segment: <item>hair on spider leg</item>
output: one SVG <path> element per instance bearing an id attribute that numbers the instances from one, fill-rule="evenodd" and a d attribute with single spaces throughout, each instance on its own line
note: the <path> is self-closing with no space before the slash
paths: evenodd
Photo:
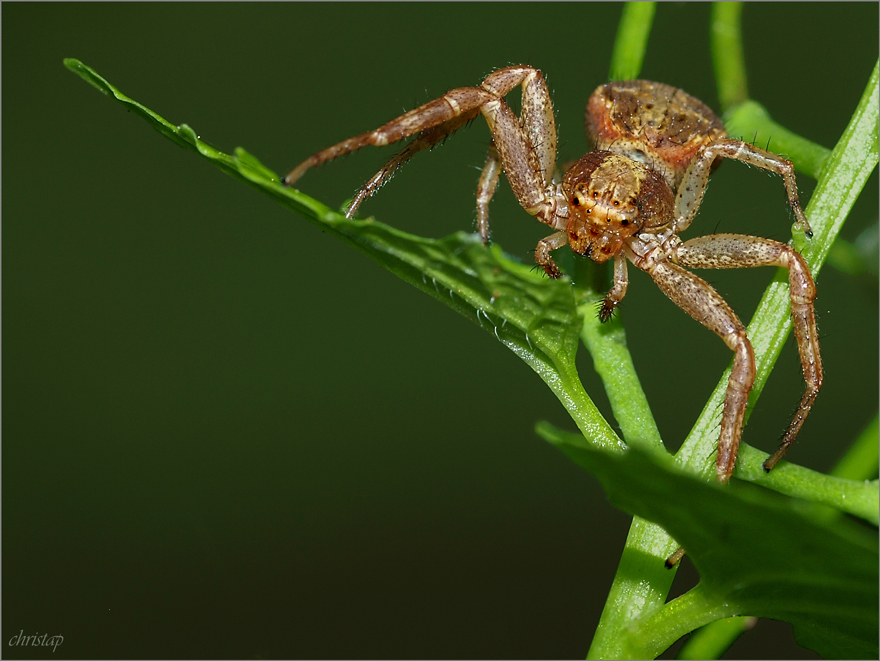
<path id="1" fill-rule="evenodd" d="M 608 313 L 607 316 L 602 317 L 605 309 L 605 299 L 603 298 L 594 303 L 593 307 L 600 322 L 604 324 L 612 321 L 619 317 L 619 310 L 624 304 L 622 301 L 617 303 Z"/>
<path id="2" fill-rule="evenodd" d="M 535 266 L 531 267 L 529 271 L 530 273 L 534 272 L 538 272 L 544 277 L 552 279 L 550 275 L 546 272 L 542 266 L 535 264 Z"/>
<path id="3" fill-rule="evenodd" d="M 720 429 L 721 425 L 722 417 L 722 411 L 724 403 L 723 399 L 715 405 L 713 412 L 713 417 L 717 417 L 717 424 L 713 425 L 712 429 Z"/>
<path id="4" fill-rule="evenodd" d="M 718 451 L 718 444 L 716 443 L 709 452 L 704 455 L 704 461 L 708 462 L 712 461 L 713 456 L 716 456 Z M 720 422 L 719 425 L 720 428 Z"/>
<path id="5" fill-rule="evenodd" d="M 546 275 L 546 274 L 543 269 L 540 265 L 535 264 L 534 266 L 529 269 L 530 273 L 534 272 L 539 271 L 543 274 Z"/>

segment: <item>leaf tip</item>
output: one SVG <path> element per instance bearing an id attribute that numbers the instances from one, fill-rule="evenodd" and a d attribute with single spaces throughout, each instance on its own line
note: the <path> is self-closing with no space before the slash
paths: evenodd
<path id="1" fill-rule="evenodd" d="M 64 58 L 63 61 L 64 66 L 81 77 L 87 82 L 106 95 L 111 95 L 112 91 L 105 80 L 96 74 L 91 68 L 74 58 Z"/>

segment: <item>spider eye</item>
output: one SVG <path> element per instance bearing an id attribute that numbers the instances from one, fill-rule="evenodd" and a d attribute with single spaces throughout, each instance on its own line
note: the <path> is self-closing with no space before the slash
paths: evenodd
<path id="1" fill-rule="evenodd" d="M 624 226 L 628 226 L 629 222 L 627 219 L 623 219 L 621 222 L 621 225 Z"/>
<path id="2" fill-rule="evenodd" d="M 592 194 L 592 196 L 594 199 L 599 197 L 599 193 L 596 191 L 595 190 Z"/>
<path id="3" fill-rule="evenodd" d="M 617 207 L 621 204 L 620 203 L 618 200 L 614 200 L 613 203 L 614 206 Z"/>
<path id="4" fill-rule="evenodd" d="M 579 206 L 580 202 L 579 198 L 577 196 L 573 196 L 571 200 L 572 207 L 573 206 Z"/>

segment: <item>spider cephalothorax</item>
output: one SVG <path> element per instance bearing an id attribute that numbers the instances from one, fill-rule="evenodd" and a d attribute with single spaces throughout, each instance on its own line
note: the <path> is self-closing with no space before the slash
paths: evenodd
<path id="1" fill-rule="evenodd" d="M 667 226 L 674 200 L 672 193 L 663 177 L 651 167 L 609 151 L 594 151 L 584 156 L 565 173 L 562 185 L 568 201 L 568 220 L 566 228 L 572 250 L 601 263 L 619 253 L 626 239 L 645 229 L 655 231 Z"/>
<path id="2" fill-rule="evenodd" d="M 749 392 L 755 380 L 755 357 L 744 326 L 720 295 L 706 282 L 684 268 L 735 268 L 774 266 L 788 268 L 794 331 L 807 388 L 779 449 L 763 465 L 770 471 L 793 443 L 824 381 L 814 313 L 815 285 L 805 261 L 790 245 L 759 237 L 730 234 L 709 235 L 684 242 L 677 236 L 691 224 L 701 203 L 711 170 L 725 157 L 780 174 L 799 228 L 811 237 L 810 226 L 800 207 L 792 162 L 727 135 L 721 120 L 704 103 L 669 85 L 641 80 L 614 82 L 599 86 L 587 101 L 586 129 L 595 150 L 581 158 L 565 174 L 560 184 L 556 179 L 556 131 L 552 105 L 542 72 L 529 66 L 512 66 L 490 73 L 478 87 L 459 88 L 403 115 L 376 130 L 349 139 L 311 156 L 283 179 L 291 186 L 307 169 L 367 145 L 385 145 L 416 134 L 416 138 L 360 189 L 347 212 L 348 217 L 414 154 L 431 147 L 480 114 L 485 117 L 493 137 L 477 190 L 477 223 L 483 242 L 489 242 L 488 206 L 503 170 L 522 208 L 556 231 L 538 243 L 534 259 L 552 279 L 562 276 L 550 253 L 566 245 L 596 262 L 614 261 L 614 284 L 604 299 L 599 318 L 607 320 L 624 296 L 628 285 L 627 261 L 648 274 L 672 301 L 718 336 L 733 350 L 735 358 L 724 402 L 716 463 L 716 478 L 725 483 L 733 475 Z M 518 118 L 504 100 L 505 95 L 519 85 L 522 89 L 522 113 Z"/>

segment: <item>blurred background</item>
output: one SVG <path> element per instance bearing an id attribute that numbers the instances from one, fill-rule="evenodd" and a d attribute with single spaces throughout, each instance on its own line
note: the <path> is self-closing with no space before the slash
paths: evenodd
<path id="1" fill-rule="evenodd" d="M 587 152 L 582 113 L 588 95 L 606 79 L 620 4 L 3 4 L 3 635 L 63 635 L 57 658 L 583 657 L 590 644 L 631 520 L 609 505 L 596 480 L 532 433 L 539 419 L 574 431 L 565 411 L 535 374 L 489 334 L 384 271 L 367 258 L 167 140 L 63 67 L 62 58 L 77 57 L 134 99 L 227 153 L 241 145 L 280 175 L 319 149 L 378 126 L 407 110 L 514 62 L 542 68 L 555 101 L 562 162 Z M 743 24 L 750 92 L 783 126 L 832 148 L 858 102 L 878 54 L 878 4 L 758 4 L 745 6 Z M 878 409 L 877 289 L 826 265 L 820 276 L 817 304 L 827 382 L 789 459 L 817 470 L 828 471 Z M 682 442 L 732 355 L 722 342 L 669 303 L 645 275 L 635 271 L 621 313 L 635 362 L 666 443 L 675 450 Z M 420 154 L 360 212 L 418 235 L 437 237 L 474 228 L 474 192 L 490 136 L 481 119 L 429 154 Z M 788 240 L 791 222 L 780 179 L 732 162 L 717 171 L 699 216 L 686 237 L 725 230 Z M 709 5 L 659 4 L 642 76 L 682 88 L 718 109 L 709 49 Z M 804 389 L 796 352 L 790 340 L 745 430 L 744 441 L 771 452 Z M 396 151 L 393 147 L 364 150 L 305 174 L 300 189 L 336 209 Z M 493 239 L 526 262 L 546 229 L 521 210 L 505 182 L 492 203 Z M 730 658 L 815 658 L 795 645 L 789 625 L 763 620 L 730 650 Z M 773 271 L 703 272 L 747 323 Z M 876 171 L 842 232 L 850 242 L 878 223 Z M 609 406 L 585 350 L 578 361 L 586 388 L 613 423 Z M 7 658 L 47 657 L 46 648 L 4 647 Z M 687 560 L 672 590 L 680 593 L 698 580 Z M 816 182 L 800 176 L 801 199 L 808 200 Z"/>

